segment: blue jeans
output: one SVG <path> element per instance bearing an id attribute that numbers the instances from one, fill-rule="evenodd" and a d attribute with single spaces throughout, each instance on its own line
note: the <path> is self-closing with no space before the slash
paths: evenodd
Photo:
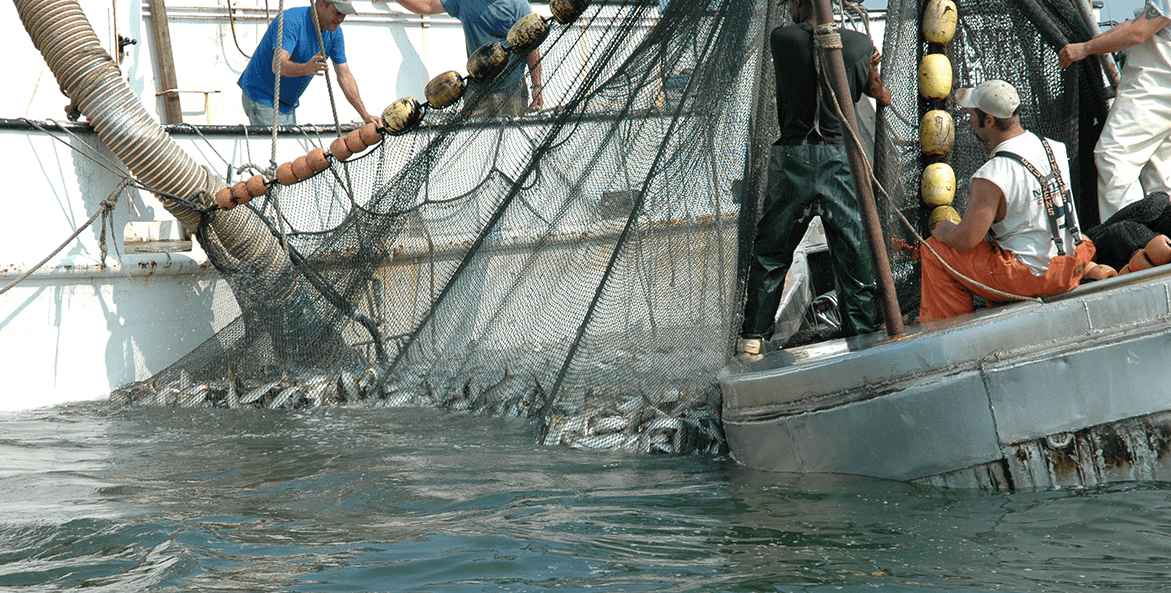
<path id="1" fill-rule="evenodd" d="M 242 105 L 251 125 L 258 126 L 271 126 L 273 123 L 274 108 L 252 100 L 246 93 L 242 92 Z M 277 123 L 279 125 L 296 125 L 296 120 L 295 111 L 286 113 L 281 111 Z"/>

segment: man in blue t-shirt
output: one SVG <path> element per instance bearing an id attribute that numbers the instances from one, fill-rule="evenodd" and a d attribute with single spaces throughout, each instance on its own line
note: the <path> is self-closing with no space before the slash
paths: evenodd
<path id="1" fill-rule="evenodd" d="M 509 31 L 516 22 L 533 11 L 527 0 L 396 0 L 403 8 L 420 15 L 428 15 L 446 12 L 461 21 L 465 35 L 466 50 L 469 57 L 483 45 L 493 42 L 504 42 Z M 539 48 L 534 48 L 526 58 L 532 85 L 532 98 L 530 104 L 529 89 L 523 79 L 524 68 L 518 65 L 510 71 L 500 74 L 491 84 L 491 92 L 475 100 L 473 115 L 496 115 L 517 116 L 529 111 L 539 111 L 544 105 L 542 90 Z"/>
<path id="2" fill-rule="evenodd" d="M 349 1 L 316 0 L 312 8 L 308 7 L 293 8 L 285 11 L 283 33 L 278 54 L 274 52 L 278 42 L 279 19 L 273 19 L 247 67 L 237 82 L 242 90 L 242 104 L 251 124 L 267 126 L 273 125 L 276 63 L 279 57 L 281 77 L 278 125 L 296 124 L 295 108 L 299 105 L 299 98 L 315 76 L 325 75 L 328 67 L 325 60 L 326 53 L 333 60 L 338 83 L 345 96 L 364 121 L 381 125 L 380 118 L 368 112 L 360 96 L 356 82 L 346 62 L 344 39 L 340 26 L 346 15 L 357 13 Z M 313 16 L 320 25 L 325 52 L 321 51 Z"/>

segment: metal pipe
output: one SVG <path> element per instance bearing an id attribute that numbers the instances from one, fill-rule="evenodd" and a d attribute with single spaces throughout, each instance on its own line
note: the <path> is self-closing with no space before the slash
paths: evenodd
<path id="1" fill-rule="evenodd" d="M 846 141 L 846 148 L 853 178 L 857 191 L 862 220 L 867 235 L 875 277 L 886 323 L 886 330 L 889 337 L 900 337 L 905 335 L 904 325 L 896 294 L 892 275 L 870 181 L 861 148 L 857 142 Z M 830 84 L 839 101 L 841 109 L 851 134 L 857 134 L 858 127 L 850 89 L 846 76 L 840 47 L 820 49 L 829 69 Z M 819 26 L 834 23 L 830 0 L 817 0 L 814 4 L 816 17 L 815 21 Z"/>

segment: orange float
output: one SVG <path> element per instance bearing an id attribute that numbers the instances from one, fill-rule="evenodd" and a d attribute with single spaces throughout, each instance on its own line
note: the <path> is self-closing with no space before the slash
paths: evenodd
<path id="1" fill-rule="evenodd" d="M 228 210 L 235 207 L 236 203 L 232 201 L 231 192 L 231 188 L 225 187 L 216 192 L 215 196 L 215 200 L 217 204 L 221 209 Z"/>
<path id="2" fill-rule="evenodd" d="M 267 192 L 266 181 L 264 177 L 260 175 L 256 175 L 245 181 L 246 188 L 251 197 L 259 197 L 265 195 Z"/>
<path id="3" fill-rule="evenodd" d="M 323 171 L 329 167 L 329 163 L 323 148 L 315 148 L 306 155 L 307 163 L 314 172 L 319 172 Z"/>
<path id="4" fill-rule="evenodd" d="M 244 204 L 250 201 L 252 197 L 248 190 L 245 182 L 239 182 L 231 187 L 231 197 L 233 202 L 238 205 Z"/>
<path id="5" fill-rule="evenodd" d="M 1155 266 L 1160 266 L 1171 262 L 1171 239 L 1164 235 L 1159 235 L 1154 238 L 1145 246 L 1144 251 L 1150 262 Z"/>
<path id="6" fill-rule="evenodd" d="M 343 136 L 335 139 L 330 146 L 330 152 L 334 158 L 340 161 L 345 161 L 354 153 L 347 146 L 346 138 Z"/>
<path id="7" fill-rule="evenodd" d="M 1136 272 L 1152 268 L 1154 265 L 1143 250 L 1139 250 L 1133 254 L 1128 264 L 1131 272 Z"/>
<path id="8" fill-rule="evenodd" d="M 1094 280 L 1102 280 L 1115 277 L 1120 273 L 1109 265 L 1101 264 L 1095 264 L 1091 269 L 1087 270 L 1086 275 L 1087 276 Z"/>
<path id="9" fill-rule="evenodd" d="M 358 153 L 365 149 L 367 145 L 362 139 L 360 130 L 353 130 L 345 136 L 345 143 L 347 147 L 353 153 Z"/>
<path id="10" fill-rule="evenodd" d="M 299 180 L 293 171 L 291 162 L 286 162 L 278 167 L 277 172 L 276 170 L 277 180 L 284 185 L 291 185 L 297 183 Z"/>
<path id="11" fill-rule="evenodd" d="M 374 123 L 367 123 L 366 125 L 359 129 L 359 136 L 366 146 L 372 146 L 379 143 L 383 137 Z"/>
<path id="12" fill-rule="evenodd" d="M 292 171 L 299 181 L 303 181 L 312 177 L 315 173 L 308 163 L 306 156 L 303 155 L 296 158 L 292 163 Z"/>

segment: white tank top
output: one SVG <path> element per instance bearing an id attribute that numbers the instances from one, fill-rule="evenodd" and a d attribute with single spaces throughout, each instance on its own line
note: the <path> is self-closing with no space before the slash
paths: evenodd
<path id="1" fill-rule="evenodd" d="M 991 225 L 991 233 L 1001 247 L 1011 252 L 1036 275 L 1045 275 L 1052 257 L 1058 254 L 1052 235 L 1040 183 L 1024 166 L 1014 159 L 1002 156 L 994 156 L 973 174 L 973 178 L 985 179 L 997 185 L 1005 195 L 1007 208 L 1004 219 Z M 1029 132 L 1002 142 L 995 150 L 1013 152 L 1025 159 L 1043 175 L 1048 175 L 1051 171 L 1049 160 L 1038 136 Z M 1062 180 L 1068 190 L 1070 177 L 1066 147 L 1060 142 L 1048 140 L 1055 157 Z M 1074 254 L 1075 243 L 1071 232 L 1066 226 L 1065 218 L 1061 216 L 1059 230 L 1063 240 L 1065 255 Z M 1054 206 L 1063 206 L 1066 201 L 1064 196 L 1057 196 Z M 1076 211 L 1070 217 L 1076 227 Z"/>

